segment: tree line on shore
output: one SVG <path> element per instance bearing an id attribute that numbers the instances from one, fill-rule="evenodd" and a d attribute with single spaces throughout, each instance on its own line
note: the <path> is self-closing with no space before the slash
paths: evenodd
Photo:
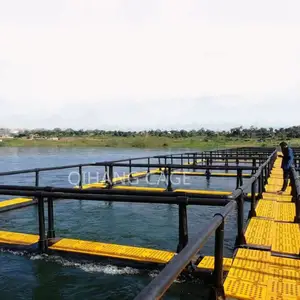
<path id="1" fill-rule="evenodd" d="M 236 127 L 229 130 L 217 131 L 202 128 L 198 130 L 158 130 L 132 131 L 125 131 L 119 130 L 109 131 L 96 129 L 92 130 L 86 130 L 82 129 L 76 130 L 71 128 L 65 129 L 58 128 L 50 129 L 41 129 L 25 130 L 22 132 L 15 134 L 15 137 L 20 138 L 28 138 L 34 136 L 49 138 L 54 137 L 62 138 L 63 137 L 83 137 L 87 136 L 94 137 L 106 136 L 123 137 L 146 136 L 164 137 L 179 138 L 200 137 L 212 138 L 217 137 L 240 138 L 260 138 L 258 139 L 274 138 L 283 139 L 300 138 L 300 126 L 294 126 L 292 127 L 275 129 L 271 127 L 267 128 L 259 128 L 252 126 L 249 128 L 245 128 L 241 127 Z"/>

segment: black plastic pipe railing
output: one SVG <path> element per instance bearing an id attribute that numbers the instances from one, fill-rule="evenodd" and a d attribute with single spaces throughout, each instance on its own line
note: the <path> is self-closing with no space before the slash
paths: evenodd
<path id="1" fill-rule="evenodd" d="M 134 300 L 147 300 L 160 299 L 180 274 L 192 260 L 197 253 L 202 249 L 208 239 L 218 228 L 222 231 L 226 217 L 236 208 L 236 201 L 232 201 L 225 206 L 224 210 L 214 216 L 208 225 L 204 227 L 198 235 L 190 240 L 185 248 L 177 255 L 171 261 L 147 287 L 143 289 L 141 293 Z M 223 279 L 223 254 L 221 248 L 218 248 L 215 252 L 218 256 L 216 260 L 218 264 L 215 274 L 215 285 L 218 286 Z M 220 242 L 223 238 L 222 234 L 218 233 L 216 237 L 220 246 Z"/>
<path id="2" fill-rule="evenodd" d="M 278 152 L 275 150 L 263 165 L 259 167 L 256 173 L 242 186 L 237 189 L 227 198 L 231 200 L 225 207 L 224 210 L 214 216 L 209 225 L 204 228 L 199 235 L 190 241 L 188 243 L 182 250 L 158 275 L 149 285 L 145 287 L 135 299 L 136 300 L 147 300 L 160 299 L 175 280 L 192 260 L 205 244 L 208 238 L 215 232 L 215 253 L 214 282 L 216 298 L 221 299 L 225 299 L 223 287 L 223 254 L 224 232 L 224 222 L 226 218 L 236 207 L 238 208 L 237 223 L 238 232 L 237 233 L 236 245 L 239 246 L 245 242 L 243 226 L 244 206 L 243 207 L 244 192 L 258 180 L 263 181 L 268 172 L 264 174 L 268 164 L 270 170 L 274 162 Z M 255 189 L 252 188 L 251 192 L 253 193 L 251 199 L 255 199 Z"/>
<path id="3" fill-rule="evenodd" d="M 293 201 L 295 202 L 296 214 L 294 221 L 296 223 L 300 223 L 300 179 L 295 167 L 292 167 L 291 176 L 292 189 Z"/>

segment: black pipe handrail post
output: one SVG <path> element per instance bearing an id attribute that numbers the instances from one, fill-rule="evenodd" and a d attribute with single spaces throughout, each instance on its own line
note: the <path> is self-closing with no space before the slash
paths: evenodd
<path id="1" fill-rule="evenodd" d="M 225 294 L 223 284 L 223 263 L 224 241 L 224 219 L 222 215 L 220 214 L 221 215 L 223 219 L 221 224 L 220 225 L 216 230 L 215 235 L 215 246 L 214 257 L 215 255 L 214 264 L 213 278 L 214 284 L 215 298 L 220 300 L 223 299 L 225 300 Z"/>
<path id="2" fill-rule="evenodd" d="M 47 251 L 47 241 L 45 233 L 45 224 L 44 199 L 42 196 L 39 196 L 38 199 L 38 212 L 39 230 L 39 239 L 38 243 L 39 247 L 39 250 L 43 253 Z"/>
<path id="3" fill-rule="evenodd" d="M 37 169 L 35 172 L 35 186 L 38 187 L 39 185 L 39 172 Z"/>
<path id="4" fill-rule="evenodd" d="M 244 234 L 244 197 L 243 190 L 242 192 L 238 198 L 237 201 L 237 210 L 238 208 L 237 217 L 237 235 L 235 244 L 236 246 L 237 247 L 246 243 L 245 237 Z"/>
<path id="5" fill-rule="evenodd" d="M 147 171 L 149 174 L 150 170 L 150 157 L 148 157 L 148 166 Z"/>
<path id="6" fill-rule="evenodd" d="M 113 165 L 111 165 L 113 164 L 109 165 L 108 170 L 108 182 L 109 186 L 107 187 L 112 188 L 113 186 L 113 182 L 114 176 L 113 169 Z"/>
<path id="7" fill-rule="evenodd" d="M 237 189 L 241 186 L 241 182 L 242 174 L 240 169 L 237 170 L 236 183 L 236 189 Z"/>
<path id="8" fill-rule="evenodd" d="M 186 203 L 182 203 L 178 205 L 179 219 L 179 241 L 177 249 L 177 253 L 179 253 L 188 243 L 188 228 L 187 209 L 187 205 Z M 188 199 L 186 198 L 185 198 L 186 200 Z"/>
<path id="9" fill-rule="evenodd" d="M 82 174 L 82 165 L 80 165 L 79 168 L 79 186 L 81 189 L 83 185 Z"/>
<path id="10" fill-rule="evenodd" d="M 261 188 L 262 186 L 262 193 L 265 192 L 265 182 L 264 169 L 262 165 L 261 175 L 261 179 L 262 183 Z"/>
<path id="11" fill-rule="evenodd" d="M 55 238 L 54 221 L 54 212 L 53 203 L 53 199 L 52 197 L 48 197 L 48 229 L 47 238 Z"/>
<path id="12" fill-rule="evenodd" d="M 258 190 L 259 198 L 262 198 L 263 188 L 262 178 L 262 174 L 260 174 L 258 178 Z"/>
<path id="13" fill-rule="evenodd" d="M 194 153 L 193 156 L 193 164 L 196 165 L 197 165 L 196 153 Z"/>
<path id="14" fill-rule="evenodd" d="M 256 210 L 255 212 L 256 206 L 256 192 L 257 180 L 254 180 L 251 186 L 251 207 L 248 218 L 255 217 L 256 215 Z"/>
<path id="15" fill-rule="evenodd" d="M 294 220 L 295 223 L 300 223 L 300 180 L 297 173 L 295 169 L 295 167 L 292 167 L 291 173 L 291 177 L 292 193 L 293 199 L 295 203 L 296 214 Z"/>
<path id="16" fill-rule="evenodd" d="M 242 174 L 243 170 L 242 169 L 238 170 L 240 171 L 240 186 L 243 186 L 243 172 Z"/>
<path id="17" fill-rule="evenodd" d="M 200 251 L 205 244 L 209 237 L 218 229 L 225 219 L 233 210 L 236 206 L 236 201 L 230 201 L 219 214 L 216 214 L 208 225 L 195 237 L 183 248 L 181 252 L 176 255 L 164 268 L 138 295 L 133 299 L 138 300 L 147 300 L 160 299 L 171 285 L 174 281 L 181 273 L 190 263 L 195 255 Z M 221 236 L 221 232 L 219 232 L 218 236 L 219 240 Z"/>
<path id="18" fill-rule="evenodd" d="M 171 176 L 172 176 L 171 172 L 171 168 L 169 166 L 167 169 L 167 178 L 168 182 L 167 187 L 167 191 L 172 191 L 172 185 Z"/>
<path id="19" fill-rule="evenodd" d="M 255 167 L 256 167 L 256 158 L 253 158 L 252 162 L 252 166 Z M 252 173 L 253 175 L 255 172 L 253 168 Z"/>
<path id="20" fill-rule="evenodd" d="M 133 160 L 129 159 L 129 174 L 132 175 L 132 161 Z M 159 159 L 159 165 L 160 163 L 160 157 Z"/>
<path id="21" fill-rule="evenodd" d="M 266 164 L 263 169 L 264 169 L 264 187 L 266 185 L 268 181 L 268 177 L 267 164 Z"/>

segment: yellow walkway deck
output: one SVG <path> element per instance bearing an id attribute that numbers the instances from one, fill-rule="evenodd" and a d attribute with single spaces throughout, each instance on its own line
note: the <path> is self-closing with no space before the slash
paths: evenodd
<path id="1" fill-rule="evenodd" d="M 269 251 L 240 249 L 237 252 L 224 284 L 225 293 L 227 297 L 238 299 L 264 299 L 273 300 L 277 299 L 296 300 L 300 300 L 300 261 L 299 257 L 300 249 L 300 229 L 299 224 L 294 223 L 295 211 L 295 205 L 292 201 L 290 186 L 283 195 L 277 195 L 275 192 L 281 189 L 283 183 L 281 165 L 281 158 L 277 158 L 274 164 L 270 177 L 266 186 L 266 191 L 256 207 L 256 217 L 251 218 L 245 233 L 246 243 L 250 245 L 269 247 Z M 279 254 L 288 255 L 294 255 L 296 258 L 287 258 L 275 256 Z"/>
<path id="2" fill-rule="evenodd" d="M 173 170 L 172 175 L 179 175 L 196 176 L 206 176 L 206 174 L 205 172 L 189 171 L 174 171 Z M 237 177 L 237 174 L 235 173 L 228 173 L 218 172 L 220 173 L 215 172 L 211 172 L 210 175 L 210 176 L 215 177 Z M 253 175 L 250 174 L 242 174 L 242 177 L 249 178 Z M 157 171 L 153 173 L 156 174 L 161 174 L 161 171 Z"/>
<path id="3" fill-rule="evenodd" d="M 76 253 L 115 258 L 140 262 L 150 263 L 167 264 L 177 253 L 161 250 L 157 250 L 146 248 L 129 246 L 81 240 L 64 238 L 59 240 L 48 248 L 52 250 Z M 0 231 L 0 244 L 31 246 L 37 243 L 39 239 L 38 235 L 4 231 Z M 214 257 L 206 256 L 200 262 L 197 267 L 202 269 L 213 270 L 214 266 Z M 224 270 L 229 270 L 232 263 L 232 259 L 226 258 L 224 260 Z"/>
<path id="4" fill-rule="evenodd" d="M 4 231 L 0 231 L 0 243 L 5 244 L 24 245 L 31 245 L 37 243 L 39 239 L 39 236 L 37 235 L 21 233 Z"/>
<path id="5" fill-rule="evenodd" d="M 13 209 L 19 207 L 21 207 L 33 204 L 35 203 L 29 198 L 13 198 L 15 199 L 3 200 L 5 201 L 0 201 L 0 211 L 6 209 L 4 210 Z"/>

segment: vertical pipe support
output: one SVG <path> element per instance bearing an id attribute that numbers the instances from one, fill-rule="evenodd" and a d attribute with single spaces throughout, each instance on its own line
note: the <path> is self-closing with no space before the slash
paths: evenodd
<path id="1" fill-rule="evenodd" d="M 113 174 L 114 176 L 113 171 L 113 165 L 110 164 L 108 170 L 109 176 L 108 178 L 109 188 L 112 188 L 113 186 Z"/>
<path id="2" fill-rule="evenodd" d="M 82 188 L 82 181 L 83 183 L 82 176 L 82 165 L 80 165 L 79 168 L 79 187 Z"/>
<path id="3" fill-rule="evenodd" d="M 296 210 L 296 215 L 294 221 L 296 223 L 300 223 L 300 195 L 298 195 L 295 202 Z"/>
<path id="4" fill-rule="evenodd" d="M 240 186 L 243 186 L 243 173 L 242 175 L 243 170 L 241 168 L 240 172 L 239 176 L 240 174 Z"/>
<path id="5" fill-rule="evenodd" d="M 225 296 L 223 284 L 223 265 L 224 233 L 224 218 L 222 214 L 217 214 L 215 215 L 220 215 L 222 218 L 222 222 L 218 228 L 217 229 L 215 235 L 215 247 L 214 256 L 215 254 L 214 264 L 213 279 L 214 281 L 215 299 L 225 299 Z"/>
<path id="6" fill-rule="evenodd" d="M 256 210 L 255 212 L 256 204 L 256 190 L 257 182 L 256 180 L 252 183 L 251 188 L 251 208 L 249 213 L 248 218 L 255 217 L 256 215 Z"/>
<path id="7" fill-rule="evenodd" d="M 48 197 L 48 227 L 47 238 L 55 238 L 54 221 L 54 214 L 53 203 L 53 199 L 52 197 Z"/>
<path id="8" fill-rule="evenodd" d="M 236 185 L 236 189 L 238 189 L 242 184 L 242 179 L 241 181 L 242 175 L 241 169 L 237 169 Z"/>
<path id="9" fill-rule="evenodd" d="M 39 239 L 38 243 L 39 247 L 39 250 L 43 253 L 47 251 L 47 242 L 45 232 L 45 224 L 44 205 L 44 198 L 41 196 L 39 196 L 38 199 L 38 211 L 39 235 Z"/>
<path id="10" fill-rule="evenodd" d="M 237 215 L 237 235 L 235 244 L 236 246 L 237 247 L 241 245 L 246 243 L 243 227 L 244 223 L 244 198 L 243 191 L 239 197 L 238 196 L 237 202 L 237 206 L 238 210 Z"/>
<path id="11" fill-rule="evenodd" d="M 256 167 L 256 158 L 253 158 L 252 165 L 254 168 Z M 255 174 L 255 170 L 256 169 L 252 169 L 252 174 Z"/>
<path id="12" fill-rule="evenodd" d="M 147 171 L 149 174 L 150 170 L 150 158 L 149 156 L 147 161 L 148 165 Z"/>
<path id="13" fill-rule="evenodd" d="M 171 167 L 168 167 L 167 170 L 167 179 L 168 177 L 167 191 L 172 191 L 172 187 L 171 176 Z"/>
<path id="14" fill-rule="evenodd" d="M 35 186 L 38 187 L 39 185 L 39 172 L 37 169 L 35 172 Z"/>
<path id="15" fill-rule="evenodd" d="M 180 203 L 179 206 L 179 243 L 177 249 L 177 253 L 178 253 L 187 245 L 188 241 L 188 230 L 187 211 L 187 204 L 185 203 Z M 185 196 L 184 198 L 187 203 L 187 199 Z"/>

